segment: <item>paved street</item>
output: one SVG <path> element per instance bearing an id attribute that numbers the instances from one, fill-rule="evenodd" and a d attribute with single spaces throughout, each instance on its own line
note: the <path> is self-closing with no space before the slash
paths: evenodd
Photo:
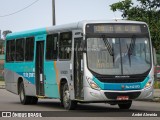
<path id="1" fill-rule="evenodd" d="M 65 111 L 60 105 L 59 100 L 55 100 L 51 99 L 49 100 L 43 99 L 39 100 L 38 104 L 36 105 L 21 105 L 19 101 L 19 96 L 13 94 L 9 92 L 4 89 L 0 89 L 0 111 L 56 111 Z M 101 103 L 99 104 L 96 103 L 92 104 L 79 104 L 76 110 L 70 112 L 73 114 L 77 114 L 77 112 L 79 116 L 88 113 L 86 114 L 90 114 L 94 116 L 100 116 L 100 115 L 104 116 L 111 115 L 113 116 L 121 112 L 123 111 L 121 110 L 119 109 L 117 105 L 113 106 L 111 106 L 108 104 Z M 142 112 L 147 111 L 145 112 L 152 111 L 160 111 L 160 103 L 154 102 L 150 102 L 134 101 L 132 106 L 129 112 Z M 127 114 L 128 112 L 128 110 L 126 111 L 124 111 L 124 109 L 122 114 Z M 157 120 L 159 119 L 155 118 L 153 119 L 157 119 Z M 125 119 L 127 119 L 126 116 Z M 51 118 L 46 118 L 49 119 Z M 60 113 L 62 112 L 58 112 Z M 133 116 L 132 119 L 133 120 Z M 102 117 L 101 118 L 102 120 Z"/>

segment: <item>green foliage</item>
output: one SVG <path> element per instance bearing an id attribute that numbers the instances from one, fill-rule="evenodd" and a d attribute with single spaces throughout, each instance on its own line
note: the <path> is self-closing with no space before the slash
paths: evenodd
<path id="1" fill-rule="evenodd" d="M 160 65 L 160 54 L 157 54 L 157 64 Z"/>
<path id="2" fill-rule="evenodd" d="M 122 16 L 123 18 L 127 18 L 129 20 L 142 21 L 146 22 L 149 26 L 151 35 L 152 42 L 157 51 L 160 50 L 160 19 L 160 0 L 137 0 L 137 1 L 139 4 L 135 6 L 132 0 L 123 0 L 125 1 L 118 2 L 111 5 L 110 6 L 112 11 L 118 11 L 122 12 Z"/>
<path id="3" fill-rule="evenodd" d="M 160 89 L 160 81 L 155 81 L 154 84 L 154 89 Z"/>
<path id="4" fill-rule="evenodd" d="M 0 81 L 4 81 L 4 77 L 0 75 Z"/>

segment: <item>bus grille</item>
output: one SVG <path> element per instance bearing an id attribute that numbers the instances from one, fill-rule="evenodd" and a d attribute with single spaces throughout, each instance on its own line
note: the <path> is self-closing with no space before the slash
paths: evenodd
<path id="1" fill-rule="evenodd" d="M 111 92 L 106 92 L 104 93 L 107 98 L 110 99 L 117 99 L 118 96 L 129 96 L 129 99 L 135 99 L 139 96 L 141 92 L 129 92 L 125 93 Z"/>
<path id="2" fill-rule="evenodd" d="M 138 77 L 134 78 L 108 78 L 100 77 L 96 77 L 98 80 L 104 83 L 131 83 L 140 82 L 144 81 L 146 77 L 142 77 L 136 78 Z"/>

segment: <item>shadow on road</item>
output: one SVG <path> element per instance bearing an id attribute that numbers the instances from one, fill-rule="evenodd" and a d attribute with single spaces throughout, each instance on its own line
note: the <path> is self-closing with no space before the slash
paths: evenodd
<path id="1" fill-rule="evenodd" d="M 141 112 L 143 110 L 132 109 L 132 108 L 128 110 L 123 110 L 118 108 L 118 105 L 116 108 L 113 106 L 109 106 L 108 104 L 104 104 L 100 103 L 99 105 L 98 103 L 92 104 L 94 103 L 90 104 L 81 104 L 79 103 L 74 111 L 78 111 L 93 112 L 139 112 L 137 111 Z M 64 110 L 63 106 L 59 103 L 61 102 L 54 102 L 48 101 L 50 102 L 46 101 L 48 102 L 42 101 L 44 102 L 38 102 L 37 106 L 39 106 L 49 108 L 53 108 L 54 111 L 55 108 L 60 110 Z"/>

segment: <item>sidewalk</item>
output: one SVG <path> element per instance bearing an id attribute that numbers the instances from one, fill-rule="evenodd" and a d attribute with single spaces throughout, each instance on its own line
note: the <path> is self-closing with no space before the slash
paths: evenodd
<path id="1" fill-rule="evenodd" d="M 154 97 L 153 101 L 156 102 L 160 102 L 160 89 L 154 89 Z"/>
<path id="2" fill-rule="evenodd" d="M 159 97 L 160 99 L 160 89 L 154 89 L 154 97 Z"/>

